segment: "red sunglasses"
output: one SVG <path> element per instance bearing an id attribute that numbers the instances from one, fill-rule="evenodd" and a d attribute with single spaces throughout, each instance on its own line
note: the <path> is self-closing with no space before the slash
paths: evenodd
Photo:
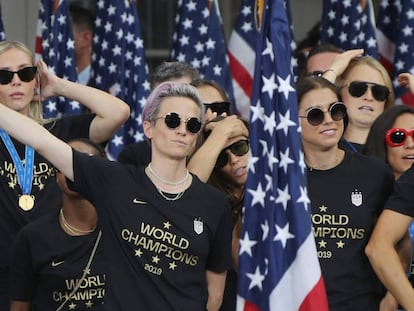
<path id="1" fill-rule="evenodd" d="M 386 132 L 385 139 L 388 146 L 392 147 L 396 147 L 404 145 L 406 140 L 408 136 L 411 136 L 414 140 L 414 129 L 407 130 L 402 128 L 391 128 Z"/>

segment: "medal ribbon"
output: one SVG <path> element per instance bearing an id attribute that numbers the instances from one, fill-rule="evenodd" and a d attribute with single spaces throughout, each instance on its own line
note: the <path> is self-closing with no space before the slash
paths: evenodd
<path id="1" fill-rule="evenodd" d="M 15 147 L 9 135 L 2 129 L 0 129 L 0 135 L 12 159 L 16 169 L 18 182 L 22 191 L 22 195 L 26 195 L 30 194 L 32 187 L 33 172 L 34 162 L 34 150 L 32 147 L 25 145 L 25 165 L 24 167 Z"/>

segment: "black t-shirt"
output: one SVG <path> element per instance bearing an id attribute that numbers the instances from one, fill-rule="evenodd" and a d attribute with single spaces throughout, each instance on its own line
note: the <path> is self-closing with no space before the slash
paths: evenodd
<path id="1" fill-rule="evenodd" d="M 231 239 L 232 223 L 229 203 L 224 194 L 200 181 L 196 176 L 192 175 L 193 182 L 180 199 L 175 201 L 167 201 L 159 193 L 144 171 L 143 167 L 132 166 L 85 156 L 74 151 L 74 183 L 71 187 L 85 196 L 97 208 L 99 220 L 105 237 L 103 241 L 105 255 L 108 261 L 105 306 L 109 310 L 132 310 L 138 306 L 144 310 L 204 310 L 207 302 L 206 270 L 221 272 L 231 269 Z"/>
<path id="2" fill-rule="evenodd" d="M 376 159 L 352 152 L 346 151 L 344 160 L 337 167 L 327 170 L 319 170 L 309 169 L 307 175 L 309 197 L 311 201 L 313 230 L 323 277 L 325 281 L 330 309 L 335 311 L 356 310 L 366 311 L 379 309 L 379 303 L 384 293 L 382 286 L 375 274 L 364 251 L 378 217 L 384 206 L 385 202 L 392 190 L 394 178 L 388 166 Z"/>
<path id="3" fill-rule="evenodd" d="M 125 146 L 118 156 L 118 162 L 125 164 L 129 164 L 137 166 L 145 166 L 149 164 L 151 160 L 151 147 L 149 141 L 143 141 Z"/>
<path id="4" fill-rule="evenodd" d="M 399 179 L 395 182 L 394 189 L 392 194 L 386 203 L 385 208 L 414 218 L 414 165 L 401 175 Z"/>
<path id="5" fill-rule="evenodd" d="M 31 310 L 56 310 L 70 295 L 81 278 L 89 260 L 92 261 L 85 277 L 81 282 L 78 289 L 65 304 L 64 310 L 101 310 L 105 291 L 105 267 L 101 244 L 102 238 L 98 238 L 99 229 L 95 230 L 93 233 L 81 236 L 71 236 L 65 233 L 60 226 L 57 214 L 42 217 L 25 226 L 18 234 L 13 245 L 10 270 L 10 288 L 11 298 L 14 300 L 31 302 Z M 98 243 L 97 250 L 93 252 L 95 243 Z"/>
<path id="6" fill-rule="evenodd" d="M 34 169 L 31 193 L 35 198 L 35 204 L 32 210 L 28 211 L 22 210 L 18 205 L 18 200 L 22 192 L 17 181 L 17 176 L 14 164 L 2 140 L 0 138 L 0 252 L 0 310 L 8 310 L 8 300 L 6 290 L 8 282 L 8 271 L 10 251 L 13 240 L 21 228 L 38 217 L 56 211 L 61 196 L 61 192 L 56 183 L 55 170 L 53 166 L 36 152 L 34 156 Z M 64 140 L 81 137 L 89 138 L 89 127 L 95 115 L 91 114 L 82 115 L 62 118 L 44 125 L 52 134 Z M 25 146 L 12 138 L 15 147 L 21 159 L 24 159 L 25 153 Z"/>

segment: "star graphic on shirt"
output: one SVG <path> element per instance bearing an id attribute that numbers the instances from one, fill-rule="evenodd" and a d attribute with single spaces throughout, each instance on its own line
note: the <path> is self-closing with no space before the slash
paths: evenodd
<path id="1" fill-rule="evenodd" d="M 337 244 L 337 248 L 344 248 L 345 243 L 341 240 L 340 241 L 335 244 Z"/>
<path id="2" fill-rule="evenodd" d="M 152 262 L 158 264 L 160 260 L 160 259 L 157 255 L 152 257 Z"/>
<path id="3" fill-rule="evenodd" d="M 89 300 L 89 301 L 85 303 L 86 307 L 88 308 L 92 308 L 93 306 L 93 302 Z"/>
<path id="4" fill-rule="evenodd" d="M 175 270 L 175 269 L 177 266 L 175 262 L 175 261 L 171 262 L 169 264 L 169 269 L 171 270 Z"/>
<path id="5" fill-rule="evenodd" d="M 324 205 L 322 205 L 319 207 L 320 211 L 321 212 L 327 212 L 328 207 Z"/>
<path id="6" fill-rule="evenodd" d="M 318 242 L 320 248 L 326 248 L 327 242 L 323 240 L 319 241 L 321 242 Z"/>
<path id="7" fill-rule="evenodd" d="M 138 257 L 142 257 L 140 256 L 144 253 L 140 250 L 142 249 L 138 249 L 136 250 L 135 251 L 135 256 Z"/>
<path id="8" fill-rule="evenodd" d="M 77 305 L 72 302 L 69 306 L 68 304 L 69 310 L 75 310 L 77 306 Z"/>
<path id="9" fill-rule="evenodd" d="M 15 183 L 11 181 L 7 184 L 9 184 L 9 188 L 14 189 L 14 188 L 16 184 L 17 183 Z"/>
<path id="10" fill-rule="evenodd" d="M 89 274 L 91 273 L 91 269 L 90 268 L 86 268 L 82 271 L 84 271 L 84 273 Z"/>
<path id="11" fill-rule="evenodd" d="M 170 229 L 171 225 L 172 224 L 168 221 L 167 221 L 163 223 L 163 228 L 166 229 Z"/>

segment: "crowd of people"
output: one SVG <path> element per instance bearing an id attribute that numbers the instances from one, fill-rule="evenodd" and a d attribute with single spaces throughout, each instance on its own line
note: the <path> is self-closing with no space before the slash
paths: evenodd
<path id="1" fill-rule="evenodd" d="M 145 310 L 236 310 L 239 242 L 242 228 L 244 194 L 248 176 L 249 146 L 249 124 L 234 112 L 225 90 L 214 81 L 203 79 L 195 68 L 183 62 L 163 62 L 150 73 L 151 92 L 143 109 L 142 120 L 146 140 L 126 146 L 115 162 L 106 159 L 104 146 L 129 116 L 129 104 L 105 92 L 88 86 L 93 25 L 88 11 L 72 8 L 71 13 L 77 47 L 79 83 L 71 82 L 55 75 L 42 60 L 35 62 L 33 53 L 23 44 L 15 41 L 0 41 L 0 214 L 2 223 L 0 232 L 0 311 L 61 310 L 131 310 L 137 306 Z M 414 218 L 414 108 L 404 105 L 395 105 L 392 82 L 385 68 L 361 49 L 343 51 L 329 44 L 318 44 L 308 51 L 297 82 L 298 108 L 314 237 L 330 310 L 414 310 L 414 295 L 411 268 L 413 260 L 413 245 L 409 230 Z M 42 100 L 54 96 L 62 96 L 81 102 L 88 113 L 46 121 L 42 116 Z M 397 79 L 414 93 L 414 76 L 404 72 Z"/>

